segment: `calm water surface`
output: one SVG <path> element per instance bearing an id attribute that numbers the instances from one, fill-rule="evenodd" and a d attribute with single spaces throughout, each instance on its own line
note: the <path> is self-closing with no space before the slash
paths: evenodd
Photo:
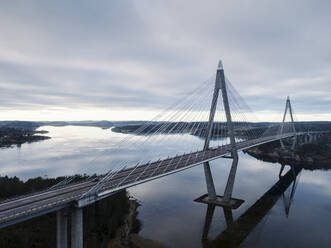
<path id="1" fill-rule="evenodd" d="M 119 142 L 129 135 L 114 133 L 110 131 L 92 127 L 42 127 L 41 130 L 47 130 L 52 139 L 35 143 L 25 144 L 18 148 L 0 149 L 1 162 L 0 171 L 1 175 L 17 176 L 25 180 L 35 176 L 52 177 L 78 173 L 83 174 L 102 173 L 115 166 L 122 160 L 129 160 L 133 162 L 152 150 L 150 156 L 165 156 L 188 150 L 192 147 L 202 147 L 203 141 L 198 138 L 187 135 L 169 135 L 165 141 L 152 143 L 142 147 L 135 144 L 139 137 L 134 137 L 130 139 L 131 144 L 124 146 Z M 208 233 L 204 232 L 206 217 L 207 205 L 194 202 L 194 199 L 206 193 L 203 170 L 202 165 L 160 179 L 130 188 L 129 193 L 140 201 L 142 205 L 139 209 L 138 217 L 144 225 L 139 235 L 157 241 L 167 247 L 202 247 L 202 236 L 207 235 L 209 243 L 223 235 L 223 231 L 227 229 L 227 222 L 222 208 L 216 207 Z M 297 178 L 297 185 L 292 203 L 286 215 L 285 206 L 289 206 L 292 184 L 272 206 L 271 210 L 266 212 L 258 222 L 256 226 L 245 229 L 245 238 L 238 247 L 331 247 L 331 171 L 310 171 L 304 170 Z M 279 180 L 278 176 L 280 165 L 259 161 L 241 152 L 233 196 L 245 200 L 244 204 L 238 209 L 232 212 L 234 222 L 252 206 L 261 196 Z M 226 159 L 219 159 L 211 162 L 213 175 L 218 194 L 222 195 L 230 168 L 231 161 Z"/>

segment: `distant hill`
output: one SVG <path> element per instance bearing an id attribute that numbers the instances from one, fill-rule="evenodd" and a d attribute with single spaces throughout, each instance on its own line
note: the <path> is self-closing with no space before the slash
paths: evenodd
<path id="1" fill-rule="evenodd" d="M 16 121 L 0 121 L 0 127 L 7 127 L 23 129 L 28 130 L 33 130 L 39 127 L 44 126 L 85 126 L 98 127 L 106 129 L 113 127 L 113 131 L 122 132 L 133 132 L 140 128 L 142 125 L 146 125 L 150 126 L 161 125 L 165 122 L 157 122 L 135 121 L 108 121 L 104 120 L 100 121 L 94 121 L 90 120 L 82 121 L 35 121 L 37 122 L 29 121 Z M 331 130 L 331 122 L 327 121 L 307 121 L 303 122 L 297 122 L 295 123 L 297 130 L 309 130 L 313 131 L 324 130 Z M 254 127 L 264 127 L 268 126 L 272 124 L 279 124 L 274 122 L 245 123 L 238 123 L 238 122 L 234 125 L 238 127 L 248 125 Z M 206 126 L 204 121 L 201 126 Z"/>
<path id="2" fill-rule="evenodd" d="M 113 126 L 114 125 L 113 122 L 102 120 L 104 121 L 61 121 L 43 122 L 38 122 L 39 126 L 88 126 L 104 128 L 109 128 Z"/>
<path id="3" fill-rule="evenodd" d="M 3 127 L 16 128 L 28 130 L 32 130 L 39 127 L 41 125 L 37 122 L 23 121 L 0 121 L 0 127 Z"/>
<path id="4" fill-rule="evenodd" d="M 43 121 L 39 122 L 25 121 L 0 121 L 0 127 L 6 127 L 22 129 L 29 130 L 33 130 L 39 127 L 44 126 L 90 126 L 104 128 L 109 128 L 113 126 L 113 122 L 107 121 Z"/>
<path id="5" fill-rule="evenodd" d="M 105 128 L 105 129 L 110 128 L 114 126 L 138 125 L 142 125 L 143 124 L 147 122 L 145 121 L 105 121 L 107 120 L 97 121 L 90 120 L 82 121 L 20 121 L 16 120 L 14 121 L 0 121 L 0 127 L 6 127 L 22 129 L 27 130 L 33 130 L 39 127 L 44 126 L 87 126 Z"/>

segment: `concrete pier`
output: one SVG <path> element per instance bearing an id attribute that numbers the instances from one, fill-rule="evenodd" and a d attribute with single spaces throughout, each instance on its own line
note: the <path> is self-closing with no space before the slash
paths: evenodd
<path id="1" fill-rule="evenodd" d="M 229 174 L 228 179 L 224 193 L 223 201 L 230 201 L 232 195 L 235 179 L 238 163 L 238 155 L 236 151 L 234 152 L 233 153 L 233 159 L 231 169 Z"/>
<path id="2" fill-rule="evenodd" d="M 60 210 L 56 212 L 57 223 L 56 242 L 57 242 L 56 245 L 57 248 L 67 248 L 68 246 L 68 216 L 66 211 L 64 210 Z"/>
<path id="3" fill-rule="evenodd" d="M 206 151 L 209 149 L 209 145 L 211 137 L 212 130 L 216 109 L 220 87 L 220 82 L 223 71 L 222 65 L 220 61 L 218 68 L 215 82 L 215 86 L 212 100 L 207 129 L 205 141 L 203 150 Z M 206 182 L 208 195 L 208 199 L 213 200 L 217 199 L 216 198 L 216 192 L 210 168 L 209 162 L 204 162 L 206 163 L 203 163 Z M 224 74 L 223 77 L 224 79 Z"/>
<path id="4" fill-rule="evenodd" d="M 83 248 L 83 209 L 81 208 L 74 208 L 71 214 L 71 248 Z"/>
<path id="5" fill-rule="evenodd" d="M 207 190 L 208 194 L 208 198 L 211 200 L 215 200 L 216 198 L 216 193 L 214 184 L 210 168 L 209 162 L 205 162 L 204 165 L 204 170 L 206 182 Z"/>
<path id="6" fill-rule="evenodd" d="M 224 196 L 218 196 L 215 189 L 208 161 L 204 163 L 204 169 L 208 193 L 194 200 L 197 202 L 216 205 L 221 206 L 228 208 L 234 209 L 239 207 L 244 201 L 239 199 L 232 198 L 233 187 L 234 185 L 238 162 L 238 156 L 231 115 L 230 107 L 228 99 L 226 83 L 223 66 L 221 61 L 220 61 L 217 69 L 214 92 L 213 98 L 210 111 L 209 119 L 206 136 L 204 148 L 203 150 L 205 151 L 209 149 L 209 144 L 211 136 L 211 131 L 214 119 L 218 96 L 221 90 L 222 95 L 223 103 L 227 121 L 228 133 L 230 139 L 231 149 L 231 157 L 233 160 L 226 187 L 224 194 Z"/>
<path id="7" fill-rule="evenodd" d="M 283 117 L 282 123 L 281 125 L 279 134 L 283 134 L 284 127 L 286 118 L 287 112 L 289 112 L 291 120 L 291 124 L 293 129 L 293 132 L 296 133 L 296 130 L 294 122 L 293 114 L 290 99 L 288 95 L 286 102 L 285 111 Z M 291 144 L 291 149 L 294 150 L 296 146 L 297 140 L 297 135 L 295 135 L 293 141 L 292 146 Z M 280 144 L 282 148 L 285 148 L 285 145 L 282 138 L 280 140 Z"/>

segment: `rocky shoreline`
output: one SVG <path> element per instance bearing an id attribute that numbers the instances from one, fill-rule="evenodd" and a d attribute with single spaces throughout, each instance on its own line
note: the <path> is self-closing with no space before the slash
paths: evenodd
<path id="1" fill-rule="evenodd" d="M 16 145 L 18 147 L 25 143 L 30 143 L 50 139 L 50 137 L 49 136 L 41 135 L 39 134 L 43 134 L 47 133 L 47 131 L 43 131 L 29 130 L 17 128 L 5 127 L 0 127 L 0 148 L 8 148 Z"/>
<path id="2" fill-rule="evenodd" d="M 117 230 L 115 236 L 108 244 L 107 248 L 163 248 L 164 246 L 155 241 L 141 237 L 138 233 L 140 230 L 141 225 L 137 218 L 138 212 L 137 210 L 140 204 L 136 199 L 129 198 L 129 210 L 127 214 L 124 219 L 123 223 Z"/>
<path id="3" fill-rule="evenodd" d="M 244 150 L 244 152 L 258 159 L 268 162 L 299 166 L 305 169 L 313 170 L 318 169 L 331 169 L 331 146 L 330 137 L 328 136 L 323 139 L 317 143 L 307 144 L 300 146 L 293 150 L 289 148 L 281 148 L 278 140 L 270 144 L 267 144 L 256 147 L 251 148 Z"/>

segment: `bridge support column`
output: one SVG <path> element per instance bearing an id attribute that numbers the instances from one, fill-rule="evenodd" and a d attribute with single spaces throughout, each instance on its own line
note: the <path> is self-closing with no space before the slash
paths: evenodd
<path id="1" fill-rule="evenodd" d="M 285 164 L 281 164 L 281 167 L 279 173 L 279 179 L 281 179 L 283 177 L 282 174 L 284 170 L 285 166 Z"/>
<path id="2" fill-rule="evenodd" d="M 314 144 L 317 140 L 317 137 L 314 133 L 313 138 L 313 139 Z"/>
<path id="3" fill-rule="evenodd" d="M 289 96 L 288 95 L 286 102 L 285 110 L 279 134 L 282 135 L 284 130 L 284 126 L 286 119 L 287 111 L 289 111 L 291 120 L 292 127 L 295 134 L 293 138 L 293 142 L 291 146 L 291 149 L 294 150 L 297 142 L 296 128 L 295 127 L 293 115 L 291 104 Z M 281 148 L 285 148 L 285 146 L 282 138 L 281 137 L 280 142 Z"/>
<path id="4" fill-rule="evenodd" d="M 309 144 L 313 143 L 313 135 L 311 134 L 308 135 L 308 140 Z"/>
<path id="5" fill-rule="evenodd" d="M 56 242 L 57 242 L 56 245 L 57 248 L 67 248 L 68 246 L 68 213 L 64 210 L 60 210 L 56 212 L 57 223 Z"/>
<path id="6" fill-rule="evenodd" d="M 235 178 L 238 162 L 238 156 L 235 139 L 229 103 L 228 99 L 227 90 L 224 72 L 222 63 L 220 60 L 218 67 L 216 75 L 215 86 L 214 92 L 206 135 L 205 143 L 204 147 L 204 151 L 209 149 L 209 142 L 211 137 L 211 133 L 219 92 L 221 90 L 223 100 L 223 104 L 226 116 L 227 122 L 228 134 L 230 139 L 231 149 L 230 151 L 233 158 L 232 166 L 229 175 L 225 191 L 224 196 L 220 196 L 216 195 L 216 194 L 210 170 L 209 163 L 204 163 L 204 168 L 207 186 L 208 193 L 196 199 L 195 201 L 208 204 L 212 204 L 225 207 L 234 209 L 239 207 L 245 200 L 231 198 L 234 184 Z"/>
<path id="7" fill-rule="evenodd" d="M 212 175 L 210 168 L 209 162 L 205 162 L 204 165 L 204 170 L 206 182 L 208 195 L 209 200 L 215 200 L 216 198 L 216 192 L 213 180 Z"/>
<path id="8" fill-rule="evenodd" d="M 301 136 L 297 136 L 297 144 L 300 145 L 301 145 L 302 141 L 301 143 Z"/>
<path id="9" fill-rule="evenodd" d="M 219 68 L 217 71 L 213 96 L 209 117 L 208 125 L 207 127 L 205 141 L 203 150 L 205 151 L 209 149 L 209 145 L 211 137 L 211 135 L 213 127 L 213 123 L 215 115 L 219 92 L 221 85 L 220 81 L 222 80 L 222 74 L 223 76 L 223 81 L 224 79 L 223 69 L 222 67 L 221 69 L 219 64 Z M 202 165 L 204 165 L 204 170 L 207 188 L 208 196 L 206 197 L 210 200 L 215 200 L 216 198 L 216 192 L 210 168 L 209 162 L 206 162 Z"/>
<path id="10" fill-rule="evenodd" d="M 236 151 L 233 155 L 233 159 L 231 169 L 229 174 L 228 179 L 224 193 L 223 201 L 227 202 L 231 200 L 231 198 L 233 190 L 235 179 L 237 169 L 238 161 L 238 155 Z"/>
<path id="11" fill-rule="evenodd" d="M 301 135 L 299 137 L 299 143 L 301 146 L 304 142 L 304 137 L 305 136 Z"/>
<path id="12" fill-rule="evenodd" d="M 83 248 L 83 209 L 81 208 L 74 208 L 71 214 L 71 247 L 74 248 Z"/>

